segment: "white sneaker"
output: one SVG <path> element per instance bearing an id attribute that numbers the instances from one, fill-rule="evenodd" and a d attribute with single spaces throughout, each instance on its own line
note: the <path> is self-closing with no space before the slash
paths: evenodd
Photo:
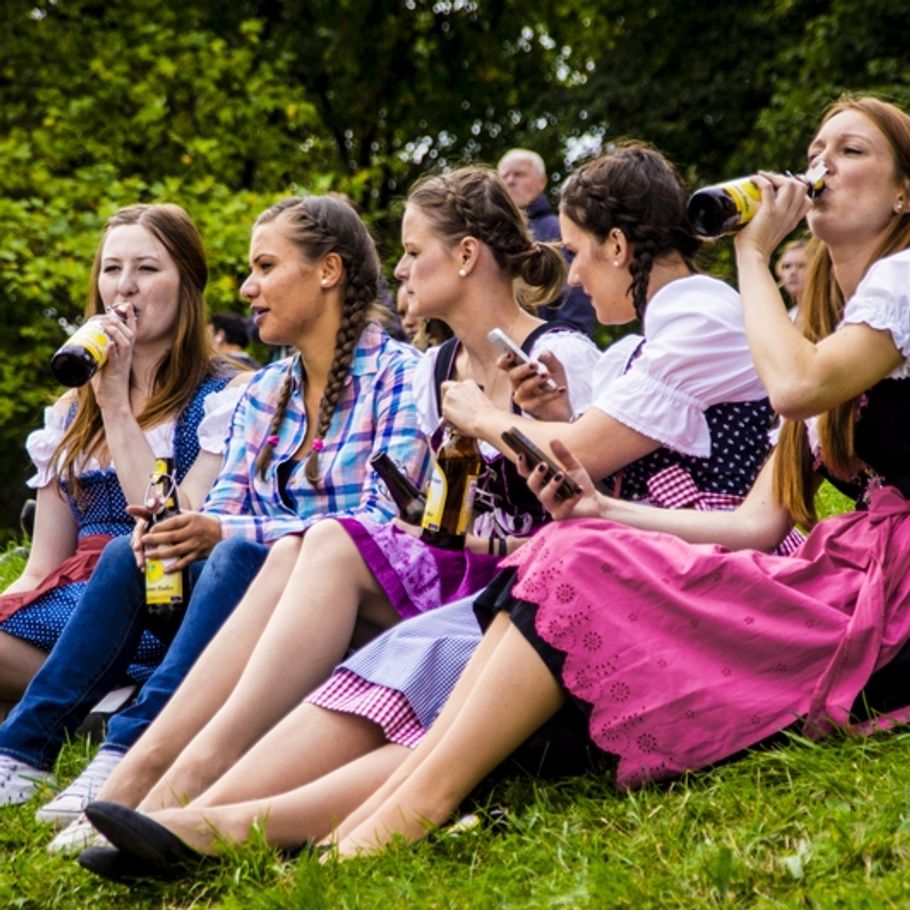
<path id="1" fill-rule="evenodd" d="M 39 784 L 52 781 L 52 774 L 46 771 L 42 771 L 8 756 L 0 755 L 0 806 L 11 806 L 25 803 L 37 792 Z"/>
<path id="2" fill-rule="evenodd" d="M 55 836 L 46 849 L 49 854 L 75 855 L 90 847 L 97 846 L 110 846 L 110 842 L 99 832 L 92 825 L 84 814 L 80 814 L 77 818 Z"/>
<path id="3" fill-rule="evenodd" d="M 121 760 L 124 753 L 109 749 L 101 749 L 78 777 L 55 797 L 36 812 L 36 821 L 51 824 L 58 828 L 63 828 L 79 818 L 85 807 L 96 798 L 98 792 Z"/>

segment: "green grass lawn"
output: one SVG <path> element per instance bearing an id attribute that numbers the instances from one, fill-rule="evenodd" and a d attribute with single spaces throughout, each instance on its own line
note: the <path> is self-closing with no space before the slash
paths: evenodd
<path id="1" fill-rule="evenodd" d="M 510 777 L 494 786 L 490 799 L 510 807 L 504 830 L 481 828 L 454 837 L 437 835 L 414 847 L 401 846 L 377 857 L 324 866 L 308 855 L 289 861 L 256 842 L 200 869 L 191 879 L 165 884 L 108 885 L 84 872 L 71 860 L 48 856 L 43 849 L 51 835 L 32 820 L 40 797 L 27 806 L 0 810 L 0 908 L 146 907 L 151 908 L 519 908 L 907 908 L 910 904 L 910 778 L 906 772 L 910 732 L 898 731 L 869 738 L 840 735 L 815 744 L 793 734 L 787 742 L 665 786 L 654 786 L 630 795 L 618 794 L 603 773 L 559 781 L 542 781 L 523 774 Z M 56 770 L 64 783 L 82 768 L 90 747 L 78 741 L 65 749 Z M 16 573 L 16 559 L 0 564 L 0 588 Z M 840 511 L 844 504 L 826 493 L 826 510 Z"/>

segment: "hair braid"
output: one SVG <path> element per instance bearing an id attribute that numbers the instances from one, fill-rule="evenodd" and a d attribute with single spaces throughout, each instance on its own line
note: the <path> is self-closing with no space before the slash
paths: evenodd
<path id="1" fill-rule="evenodd" d="M 679 254 L 690 268 L 694 269 L 693 259 L 701 244 L 689 226 L 685 210 L 686 192 L 677 170 L 659 152 L 640 143 L 626 143 L 613 153 L 587 163 L 574 173 L 562 189 L 561 212 L 602 244 L 607 240 L 614 228 L 621 230 L 631 248 L 630 274 L 632 279 L 629 289 L 637 316 L 642 319 L 647 305 L 650 276 L 655 262 L 668 253 Z"/>
<path id="2" fill-rule="evenodd" d="M 293 365 L 291 365 L 283 382 L 280 390 L 274 414 L 270 423 L 268 433 L 264 444 L 259 451 L 256 462 L 256 468 L 261 478 L 265 479 L 267 468 L 271 460 L 277 441 L 281 424 L 289 402 L 293 386 Z"/>
<path id="3" fill-rule="evenodd" d="M 323 439 L 327 433 L 355 352 L 356 345 L 369 318 L 370 308 L 376 292 L 358 271 L 349 276 L 345 291 L 344 313 L 336 338 L 335 355 L 329 372 L 326 389 L 320 401 L 316 434 L 316 439 Z M 320 479 L 318 463 L 319 448 L 314 447 L 307 458 L 304 475 L 311 484 L 316 485 Z"/>

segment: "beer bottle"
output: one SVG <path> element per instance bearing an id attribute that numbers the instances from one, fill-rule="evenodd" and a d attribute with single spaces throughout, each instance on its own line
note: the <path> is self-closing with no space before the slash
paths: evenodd
<path id="1" fill-rule="evenodd" d="M 754 217 L 760 206 L 761 197 L 759 188 L 753 183 L 751 177 L 743 177 L 700 189 L 691 196 L 687 204 L 687 213 L 690 224 L 695 234 L 704 238 L 713 239 L 738 230 Z M 819 162 L 803 175 L 795 175 L 808 186 L 810 198 L 816 198 L 824 188 L 824 177 L 828 170 L 824 162 Z"/>
<path id="2" fill-rule="evenodd" d="M 483 462 L 475 439 L 458 433 L 454 427 L 448 426 L 443 441 L 436 454 L 427 495 L 427 501 L 421 524 L 421 541 L 445 549 L 462 549 L 471 517 L 475 484 L 482 470 Z"/>
<path id="3" fill-rule="evenodd" d="M 86 384 L 105 363 L 111 342 L 103 327 L 103 316 L 94 316 L 87 320 L 54 354 L 51 361 L 51 370 L 57 381 L 66 386 L 77 387 Z"/>
<path id="4" fill-rule="evenodd" d="M 399 510 L 400 517 L 409 524 L 417 525 L 421 523 L 426 501 L 424 496 L 411 480 L 389 456 L 384 450 L 377 453 L 371 457 L 370 464 L 386 485 Z"/>
<path id="5" fill-rule="evenodd" d="M 146 605 L 149 616 L 158 622 L 172 620 L 182 612 L 188 592 L 188 579 L 186 570 L 168 571 L 161 559 L 145 559 L 145 579 Z M 150 478 L 146 504 L 155 510 L 148 522 L 148 531 L 165 519 L 179 514 L 172 458 L 160 458 L 155 460 L 155 468 Z"/>

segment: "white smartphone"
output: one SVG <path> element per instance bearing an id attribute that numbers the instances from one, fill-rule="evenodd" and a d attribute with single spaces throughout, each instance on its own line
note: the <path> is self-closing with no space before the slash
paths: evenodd
<path id="1" fill-rule="evenodd" d="M 499 328 L 494 328 L 487 334 L 488 341 L 501 349 L 503 353 L 511 353 L 516 363 L 523 363 L 532 365 L 539 371 L 545 371 L 545 367 L 531 358 L 518 346 Z M 550 377 L 543 386 L 547 391 L 556 391 L 558 387 L 554 379 Z"/>

